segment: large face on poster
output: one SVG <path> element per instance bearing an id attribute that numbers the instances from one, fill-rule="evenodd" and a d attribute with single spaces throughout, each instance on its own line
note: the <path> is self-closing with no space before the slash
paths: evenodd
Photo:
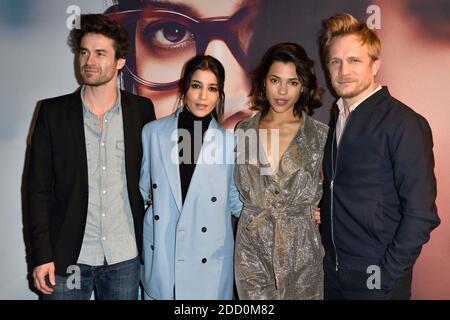
<path id="1" fill-rule="evenodd" d="M 314 60 L 318 61 L 315 46 L 315 35 L 320 26 L 319 15 L 325 17 L 335 12 L 336 6 L 332 1 L 321 2 L 321 6 L 304 1 L 276 1 L 242 0 L 212 1 L 208 0 L 119 0 L 104 13 L 123 24 L 128 29 L 132 42 L 132 49 L 128 57 L 123 76 L 124 88 L 139 95 L 150 97 L 155 105 L 157 118 L 172 114 L 177 107 L 177 86 L 187 60 L 198 54 L 207 54 L 218 58 L 224 66 L 226 74 L 225 87 L 226 97 L 224 115 L 220 122 L 224 127 L 232 128 L 241 120 L 252 115 L 248 103 L 248 95 L 250 91 L 250 72 L 268 47 L 278 42 L 289 41 L 300 43 Z M 367 5 L 362 1 L 357 3 L 347 0 L 339 4 L 353 9 L 357 16 L 365 13 Z M 316 19 L 310 19 L 313 12 Z"/>
<path id="2" fill-rule="evenodd" d="M 182 1 L 130 1 L 124 0 L 109 8 L 106 13 L 126 26 L 132 39 L 132 47 L 124 72 L 125 87 L 129 90 L 152 99 L 156 107 L 156 116 L 159 118 L 173 113 L 176 108 L 178 82 L 182 74 L 184 63 L 197 54 L 208 54 L 220 59 L 226 70 L 226 105 L 222 125 L 229 127 L 250 115 L 247 105 L 247 96 L 250 88 L 247 75 L 248 63 L 248 50 L 254 31 L 254 24 L 257 13 L 256 1 L 251 0 L 211 1 L 198 0 Z"/>

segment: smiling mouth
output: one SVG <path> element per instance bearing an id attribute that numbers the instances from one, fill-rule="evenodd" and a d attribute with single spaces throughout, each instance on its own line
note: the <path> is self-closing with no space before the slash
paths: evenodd
<path id="1" fill-rule="evenodd" d="M 352 80 L 349 80 L 345 81 L 338 81 L 338 84 L 349 84 L 355 82 Z"/>
<path id="2" fill-rule="evenodd" d="M 98 71 L 90 69 L 86 69 L 82 71 L 84 71 L 84 73 L 95 73 Z"/>

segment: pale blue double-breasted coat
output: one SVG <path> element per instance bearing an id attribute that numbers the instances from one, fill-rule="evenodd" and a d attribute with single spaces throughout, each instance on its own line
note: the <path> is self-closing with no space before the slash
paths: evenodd
<path id="1" fill-rule="evenodd" d="M 151 198 L 152 205 L 148 207 L 144 220 L 144 238 L 143 249 L 144 267 L 142 277 L 146 298 L 155 299 L 231 299 L 233 292 L 233 265 L 234 241 L 231 215 L 239 217 L 242 205 L 233 178 L 235 140 L 233 134 L 220 127 L 213 117 L 207 130 L 183 206 L 182 199 L 178 160 L 177 132 L 178 116 L 184 109 L 180 109 L 173 115 L 151 122 L 144 127 L 142 133 L 143 155 L 139 188 L 145 200 Z"/>

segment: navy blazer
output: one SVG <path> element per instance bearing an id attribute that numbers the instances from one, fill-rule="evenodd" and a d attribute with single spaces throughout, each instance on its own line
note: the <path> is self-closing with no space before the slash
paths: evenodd
<path id="1" fill-rule="evenodd" d="M 428 241 L 432 230 L 440 223 L 435 203 L 436 193 L 436 182 L 434 172 L 433 142 L 431 130 L 426 120 L 414 111 L 391 96 L 387 88 L 384 87 L 364 101 L 350 114 L 338 148 L 335 137 L 336 118 L 332 121 L 324 153 L 324 193 L 321 207 L 322 217 L 322 236 L 327 259 L 337 266 L 366 271 L 369 265 L 379 265 L 381 272 L 381 285 L 383 289 L 390 289 L 395 281 L 412 267 L 420 252 L 422 245 Z"/>
<path id="2" fill-rule="evenodd" d="M 70 94 L 41 101 L 30 148 L 30 162 L 28 178 L 28 198 L 31 246 L 33 265 L 35 266 L 54 261 L 57 275 L 66 276 L 67 266 L 76 264 L 81 249 L 87 216 L 88 198 L 88 177 L 83 112 L 80 90 Z M 133 217 L 138 251 L 142 251 L 142 235 L 144 211 L 143 201 L 139 189 L 140 167 L 142 156 L 141 131 L 144 125 L 155 118 L 153 104 L 149 99 L 137 96 L 121 90 L 121 99 L 123 122 L 127 186 L 129 199 Z"/>

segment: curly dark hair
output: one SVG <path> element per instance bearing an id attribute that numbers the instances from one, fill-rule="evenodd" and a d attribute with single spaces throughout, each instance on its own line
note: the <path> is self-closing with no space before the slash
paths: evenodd
<path id="1" fill-rule="evenodd" d="M 303 47 L 295 43 L 290 43 L 286 42 L 277 44 L 269 48 L 264 55 L 259 65 L 251 72 L 252 80 L 252 88 L 249 95 L 250 99 L 251 110 L 261 111 L 263 117 L 269 110 L 270 106 L 265 93 L 265 81 L 270 68 L 275 61 L 286 63 L 292 62 L 295 66 L 297 75 L 303 87 L 303 91 L 295 105 L 293 111 L 296 116 L 301 115 L 302 108 L 309 116 L 313 113 L 313 109 L 322 106 L 321 98 L 324 91 L 318 84 L 314 69 L 314 61 L 308 57 Z"/>
<path id="2" fill-rule="evenodd" d="M 193 74 L 198 70 L 209 70 L 216 76 L 219 94 L 219 101 L 214 111 L 214 115 L 219 119 L 223 116 L 224 110 L 225 98 L 224 87 L 225 75 L 225 71 L 223 66 L 220 61 L 213 57 L 208 55 L 198 55 L 188 61 L 184 66 L 183 75 L 179 82 L 179 94 L 178 103 L 183 102 L 184 99 L 190 87 Z"/>
<path id="3" fill-rule="evenodd" d="M 112 39 L 115 51 L 115 59 L 126 58 L 130 47 L 130 42 L 127 30 L 117 22 L 110 20 L 103 14 L 83 14 L 80 18 L 80 28 L 75 28 L 71 30 L 68 39 L 68 44 L 74 54 L 79 54 L 80 50 L 80 44 L 82 39 L 86 34 L 91 33 L 100 34 Z"/>

